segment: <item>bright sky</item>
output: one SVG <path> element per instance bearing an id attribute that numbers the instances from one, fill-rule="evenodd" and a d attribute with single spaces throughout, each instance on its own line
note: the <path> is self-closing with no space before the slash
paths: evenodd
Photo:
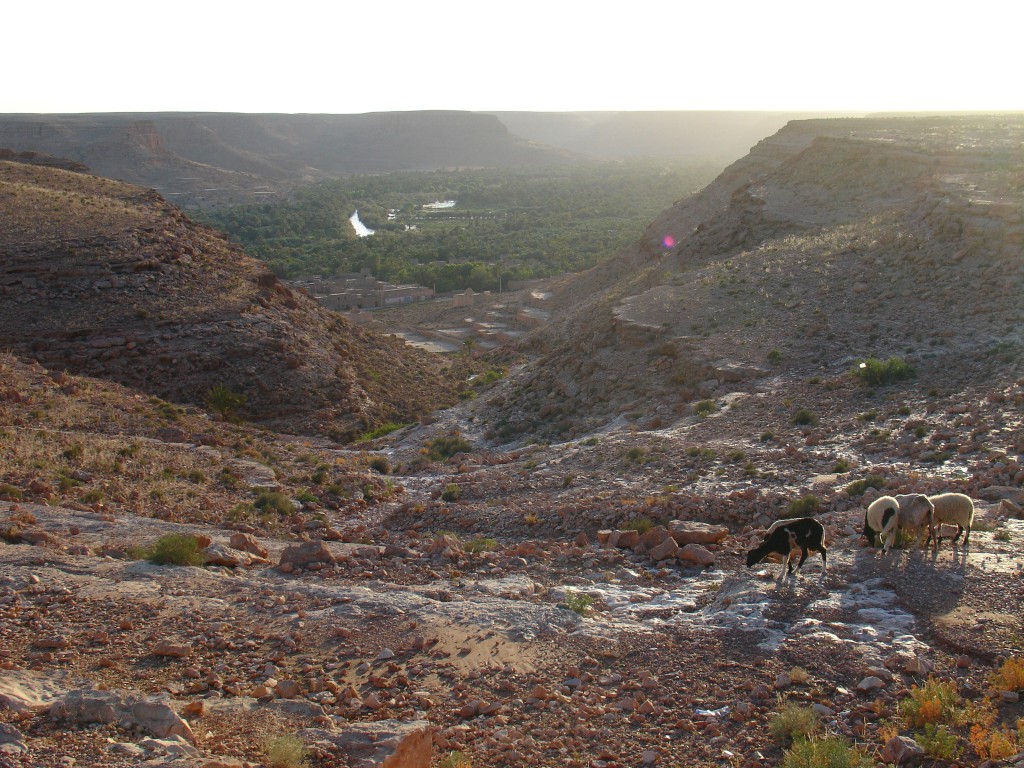
<path id="1" fill-rule="evenodd" d="M 54 0 L 42 4 L 15 0 L 0 15 L 1 112 L 223 111 L 353 113 L 427 109 L 572 111 L 583 110 L 797 110 L 885 111 L 1024 110 L 1024 62 L 1021 57 L 1024 4 L 1018 0 L 859 0 L 844 3 L 815 0 L 527 0 L 500 3 L 487 0 L 290 0 L 283 2 L 220 0 Z"/>

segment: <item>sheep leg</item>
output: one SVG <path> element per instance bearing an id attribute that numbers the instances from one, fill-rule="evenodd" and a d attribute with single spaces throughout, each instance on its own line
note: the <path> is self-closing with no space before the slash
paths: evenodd
<path id="1" fill-rule="evenodd" d="M 799 562 L 797 566 L 797 571 L 800 571 L 808 555 L 808 550 L 806 546 L 801 546 L 801 556 Z"/>
<path id="2" fill-rule="evenodd" d="M 956 544 L 964 530 L 964 528 L 957 523 L 957 531 L 956 535 L 952 539 L 952 543 Z M 965 538 L 965 544 L 967 543 Z M 968 535 L 969 537 L 969 532 Z"/>

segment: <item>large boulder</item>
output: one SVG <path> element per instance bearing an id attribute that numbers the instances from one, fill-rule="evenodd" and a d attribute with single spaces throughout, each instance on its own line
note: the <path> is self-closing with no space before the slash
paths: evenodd
<path id="1" fill-rule="evenodd" d="M 80 723 L 94 723 L 113 724 L 121 728 L 139 727 L 159 738 L 178 736 L 193 742 L 194 737 L 190 727 L 173 709 L 165 696 L 145 696 L 135 693 L 111 690 L 107 691 L 85 689 L 72 691 L 54 702 L 50 707 L 49 713 L 52 718 Z"/>
<path id="2" fill-rule="evenodd" d="M 729 535 L 729 529 L 723 526 L 713 525 L 701 522 L 673 520 L 669 522 L 668 529 L 670 534 L 681 547 L 690 544 L 710 544 L 722 542 Z"/>
<path id="3" fill-rule="evenodd" d="M 334 561 L 334 557 L 323 541 L 318 539 L 304 542 L 285 548 L 280 557 L 280 567 L 288 570 L 298 567 L 303 567 L 315 563 L 330 563 Z"/>
<path id="4" fill-rule="evenodd" d="M 432 726 L 426 721 L 408 721 L 385 720 L 367 723 L 351 724 L 342 732 L 338 733 L 317 729 L 304 729 L 298 733 L 307 743 L 321 743 L 339 750 L 346 756 L 348 765 L 354 768 L 429 768 L 433 750 Z"/>

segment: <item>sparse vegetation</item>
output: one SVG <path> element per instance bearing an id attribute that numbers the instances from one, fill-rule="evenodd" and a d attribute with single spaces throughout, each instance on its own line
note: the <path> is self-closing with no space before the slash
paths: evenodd
<path id="1" fill-rule="evenodd" d="M 807 495 L 797 499 L 792 500 L 789 506 L 789 516 L 794 517 L 812 516 L 821 511 L 821 501 L 816 495 Z"/>
<path id="2" fill-rule="evenodd" d="M 769 728 L 774 739 L 781 744 L 790 743 L 813 736 L 820 727 L 819 717 L 809 705 L 804 705 L 793 702 L 788 702 L 782 708 L 770 721 Z"/>
<path id="3" fill-rule="evenodd" d="M 167 534 L 158 538 L 145 552 L 144 558 L 155 564 L 162 565 L 195 566 L 202 565 L 204 559 L 198 547 L 198 543 L 194 536 L 179 534 Z"/>
<path id="4" fill-rule="evenodd" d="M 370 430 L 364 433 L 357 438 L 355 442 L 368 442 L 387 435 L 404 428 L 410 425 L 402 423 L 388 422 L 380 426 Z"/>
<path id="5" fill-rule="evenodd" d="M 796 741 L 791 750 L 787 751 L 782 764 L 783 768 L 871 768 L 875 762 L 868 756 L 851 745 L 848 741 L 836 735 L 823 738 Z"/>
<path id="6" fill-rule="evenodd" d="M 901 715 L 912 728 L 922 728 L 928 723 L 937 724 L 941 723 L 958 724 L 962 713 L 956 682 L 940 680 L 930 676 L 927 681 L 920 686 L 914 685 L 911 689 L 909 697 L 900 702 L 898 709 Z"/>
<path id="7" fill-rule="evenodd" d="M 871 387 L 882 386 L 904 380 L 913 378 L 916 374 L 913 368 L 906 363 L 901 357 L 891 357 L 884 361 L 870 357 L 850 370 L 850 374 L 863 385 Z"/>
<path id="8" fill-rule="evenodd" d="M 572 591 L 566 593 L 564 604 L 568 609 L 584 617 L 594 603 L 594 598 L 588 594 Z"/>
<path id="9" fill-rule="evenodd" d="M 308 749 L 298 736 L 291 734 L 282 734 L 268 739 L 264 749 L 266 768 L 303 768 L 308 765 Z"/>
<path id="10" fill-rule="evenodd" d="M 233 421 L 237 419 L 239 409 L 244 408 L 247 402 L 246 395 L 234 392 L 222 385 L 213 386 L 206 394 L 205 403 L 209 409 L 226 420 Z"/>
<path id="11" fill-rule="evenodd" d="M 454 502 L 459 500 L 461 496 L 461 490 L 458 484 L 454 483 L 447 483 L 443 489 L 440 498 L 446 502 Z"/>
<path id="12" fill-rule="evenodd" d="M 846 486 L 845 490 L 851 496 L 862 496 L 868 488 L 882 489 L 886 486 L 887 482 L 883 475 L 870 474 L 865 477 L 852 482 Z"/>
<path id="13" fill-rule="evenodd" d="M 695 414 L 701 417 L 705 417 L 717 411 L 718 407 L 717 403 L 714 400 L 707 399 L 697 402 L 694 406 L 694 410 Z"/>
<path id="14" fill-rule="evenodd" d="M 793 413 L 790 420 L 791 424 L 799 426 L 812 426 L 818 423 L 818 417 L 808 409 L 800 408 Z"/>
<path id="15" fill-rule="evenodd" d="M 425 447 L 427 457 L 434 461 L 444 461 L 460 453 L 465 453 L 471 451 L 472 447 L 469 442 L 464 439 L 457 433 L 447 435 L 438 437 L 428 442 Z"/>

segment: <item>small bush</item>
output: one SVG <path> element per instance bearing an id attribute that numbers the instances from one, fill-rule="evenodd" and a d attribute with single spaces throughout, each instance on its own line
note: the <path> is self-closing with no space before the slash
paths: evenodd
<path id="1" fill-rule="evenodd" d="M 958 736 L 947 726 L 930 723 L 925 725 L 923 732 L 915 734 L 914 738 L 924 750 L 926 755 L 934 759 L 953 760 L 958 759 L 963 749 L 958 747 Z"/>
<path id="2" fill-rule="evenodd" d="M 642 464 L 646 461 L 647 455 L 647 450 L 638 446 L 634 446 L 627 450 L 624 455 L 624 458 L 627 463 L 634 464 Z"/>
<path id="3" fill-rule="evenodd" d="M 916 374 L 913 368 L 906 363 L 902 358 L 892 357 L 884 361 L 870 357 L 850 370 L 853 377 L 866 386 L 880 386 L 907 379 L 913 378 Z"/>
<path id="4" fill-rule="evenodd" d="M 356 442 L 364 442 L 371 441 L 408 426 L 407 424 L 388 422 L 376 428 L 368 431 L 357 438 Z"/>
<path id="5" fill-rule="evenodd" d="M 303 503 L 314 503 L 320 500 L 308 489 L 302 489 L 296 496 L 297 500 Z"/>
<path id="6" fill-rule="evenodd" d="M 268 738 L 264 749 L 265 761 L 267 768 L 301 768 L 307 765 L 308 750 L 300 738 L 291 734 L 284 734 L 279 736 Z"/>
<path id="7" fill-rule="evenodd" d="M 863 495 L 868 488 L 883 489 L 887 482 L 883 475 L 869 474 L 864 478 L 854 481 L 846 486 L 846 492 L 852 496 L 858 496 Z"/>
<path id="8" fill-rule="evenodd" d="M 479 537 L 465 543 L 463 546 L 464 551 L 468 553 L 473 554 L 489 551 L 493 551 L 497 545 L 496 539 L 483 537 Z"/>
<path id="9" fill-rule="evenodd" d="M 994 672 L 990 680 L 991 684 L 999 691 L 1013 691 L 1024 690 L 1024 657 L 1012 656 L 1004 661 L 998 670 Z"/>
<path id="10" fill-rule="evenodd" d="M 769 724 L 770 731 L 774 739 L 779 743 L 784 744 L 808 738 L 815 734 L 820 726 L 819 717 L 811 707 L 791 702 L 785 705 L 772 719 Z"/>
<path id="11" fill-rule="evenodd" d="M 204 559 L 199 550 L 197 541 L 194 536 L 179 534 L 169 534 L 159 537 L 146 552 L 145 557 L 151 563 L 162 565 L 197 566 L 202 565 Z"/>
<path id="12" fill-rule="evenodd" d="M 909 698 L 900 702 L 898 709 L 909 725 L 914 728 L 921 728 L 930 723 L 936 724 L 943 723 L 956 724 L 963 712 L 959 704 L 960 700 L 955 681 L 942 681 L 931 677 L 921 686 L 914 685 L 911 689 Z"/>
<path id="13" fill-rule="evenodd" d="M 767 353 L 766 358 L 769 363 L 773 365 L 777 365 L 782 359 L 782 353 L 777 349 L 772 349 Z"/>
<path id="14" fill-rule="evenodd" d="M 838 459 L 835 464 L 832 471 L 837 474 L 842 474 L 847 472 L 850 470 L 851 466 L 849 461 L 845 459 Z"/>
<path id="15" fill-rule="evenodd" d="M 11 501 L 21 501 L 23 497 L 23 493 L 21 489 L 15 486 L 5 483 L 0 483 L 0 499 Z"/>
<path id="16" fill-rule="evenodd" d="M 626 523 L 622 526 L 623 530 L 636 530 L 641 536 L 649 531 L 650 531 L 653 526 L 652 521 L 646 517 L 633 520 Z"/>
<path id="17" fill-rule="evenodd" d="M 223 385 L 218 385 L 213 387 L 206 393 L 205 400 L 207 407 L 212 411 L 220 415 L 225 419 L 230 421 L 235 419 L 237 411 L 246 405 L 247 399 L 245 395 L 233 392 Z"/>
<path id="18" fill-rule="evenodd" d="M 458 485 L 454 483 L 450 483 L 444 486 L 441 496 L 442 501 L 453 502 L 458 501 L 461 495 L 461 491 Z"/>
<path id="19" fill-rule="evenodd" d="M 434 461 L 444 461 L 460 453 L 466 453 L 471 451 L 471 444 L 456 433 L 448 435 L 439 437 L 427 442 L 425 446 L 428 458 Z"/>
<path id="20" fill-rule="evenodd" d="M 705 417 L 717 411 L 718 407 L 717 403 L 714 400 L 706 399 L 696 403 L 694 407 L 694 411 L 698 416 Z"/>
<path id="21" fill-rule="evenodd" d="M 759 439 L 762 442 L 768 442 L 774 439 L 774 433 L 770 430 L 766 430 L 760 434 Z"/>
<path id="22" fill-rule="evenodd" d="M 378 473 L 384 475 L 390 474 L 392 468 L 389 460 L 383 456 L 374 456 L 369 463 L 369 467 Z"/>
<path id="23" fill-rule="evenodd" d="M 94 504 L 102 501 L 104 497 L 103 491 L 96 489 L 90 489 L 81 495 L 81 502 L 88 504 Z"/>
<path id="24" fill-rule="evenodd" d="M 253 502 L 253 506 L 262 512 L 276 512 L 280 515 L 290 515 L 296 510 L 290 499 L 287 495 L 279 491 L 271 491 L 266 489 L 262 489 L 258 491 L 256 500 Z"/>
<path id="25" fill-rule="evenodd" d="M 570 610 L 582 616 L 586 615 L 590 608 L 594 602 L 594 598 L 587 594 L 576 592 L 569 592 L 566 596 L 564 604 Z"/>
<path id="26" fill-rule="evenodd" d="M 452 751 L 439 762 L 438 768 L 471 768 L 472 762 L 469 756 L 462 752 L 458 751 Z"/>
<path id="27" fill-rule="evenodd" d="M 62 453 L 63 457 L 71 461 L 78 461 L 84 456 L 84 450 L 81 444 L 75 443 L 66 448 Z"/>
<path id="28" fill-rule="evenodd" d="M 817 496 L 811 495 L 807 495 L 799 499 L 794 499 L 789 506 L 789 513 L 791 517 L 798 517 L 811 516 L 818 513 L 821 509 L 821 503 Z"/>
<path id="29" fill-rule="evenodd" d="M 875 764 L 872 759 L 852 746 L 844 739 L 836 736 L 819 739 L 797 741 L 791 750 L 787 751 L 782 764 L 783 768 L 870 768 Z"/>
<path id="30" fill-rule="evenodd" d="M 802 426 L 811 426 L 818 423 L 818 417 L 807 409 L 801 408 L 794 412 L 790 420 L 793 425 Z"/>

